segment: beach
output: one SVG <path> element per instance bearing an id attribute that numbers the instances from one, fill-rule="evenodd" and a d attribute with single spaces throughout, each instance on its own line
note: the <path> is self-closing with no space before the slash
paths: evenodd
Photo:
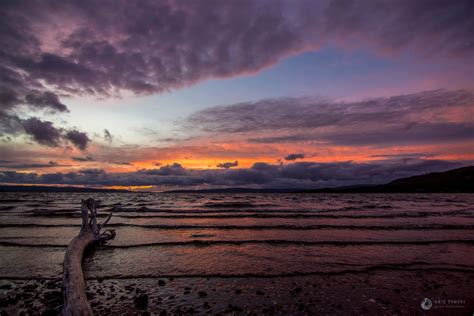
<path id="1" fill-rule="evenodd" d="M 474 274 L 474 209 L 474 194 L 171 194 L 149 193 L 100 193 L 93 197 L 99 201 L 99 213 L 103 218 L 114 208 L 114 214 L 108 226 L 116 230 L 117 238 L 86 253 L 83 267 L 87 284 L 87 295 L 95 314 L 257 314 L 299 315 L 304 314 L 417 314 L 422 312 L 421 303 L 426 297 L 431 301 L 430 314 L 469 315 L 473 310 L 472 282 Z M 4 193 L 0 199 L 1 220 L 0 231 L 0 309 L 7 314 L 58 314 L 62 304 L 61 283 L 62 261 L 67 244 L 80 228 L 80 201 L 92 195 L 83 193 Z"/>

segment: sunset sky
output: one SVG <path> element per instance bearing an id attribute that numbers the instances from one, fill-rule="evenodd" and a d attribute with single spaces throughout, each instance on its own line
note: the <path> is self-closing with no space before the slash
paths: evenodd
<path id="1" fill-rule="evenodd" d="M 42 1 L 2 0 L 0 7 L 0 183 L 119 187 L 160 191 L 179 188 L 247 187 L 256 188 L 315 188 L 387 182 L 396 178 L 472 165 L 474 158 L 474 0 L 331 1 L 134 1 L 120 0 Z"/>

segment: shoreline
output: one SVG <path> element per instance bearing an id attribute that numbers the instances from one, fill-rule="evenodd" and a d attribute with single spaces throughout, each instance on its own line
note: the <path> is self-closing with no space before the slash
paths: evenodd
<path id="1" fill-rule="evenodd" d="M 468 315 L 474 308 L 474 295 L 471 290 L 474 282 L 474 272 L 450 272 L 415 270 L 411 271 L 395 270 L 387 270 L 333 275 L 320 275 L 264 278 L 247 277 L 235 278 L 198 277 L 190 278 L 185 276 L 139 279 L 132 278 L 122 279 L 87 279 L 87 294 L 95 314 L 106 314 L 111 313 L 133 315 L 139 314 L 146 315 L 150 313 L 159 315 L 174 314 L 240 314 L 244 315 L 267 314 L 283 315 L 288 314 L 376 314 L 383 315 L 419 313 L 423 311 L 419 305 L 424 298 L 429 298 L 435 302 L 446 302 L 432 306 L 440 314 Z M 60 310 L 62 303 L 60 282 L 56 283 L 44 280 L 10 280 L 0 279 L 0 307 L 6 312 L 16 314 L 33 310 L 48 315 L 56 314 Z M 448 306 L 447 300 L 465 302 L 459 306 Z"/>

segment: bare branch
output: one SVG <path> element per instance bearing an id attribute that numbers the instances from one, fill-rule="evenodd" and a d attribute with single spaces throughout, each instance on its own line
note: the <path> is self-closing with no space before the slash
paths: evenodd
<path id="1" fill-rule="evenodd" d="M 103 223 L 99 223 L 98 225 L 99 233 L 101 229 L 108 223 L 111 218 L 113 213 L 111 212 L 110 212 L 107 218 Z"/>

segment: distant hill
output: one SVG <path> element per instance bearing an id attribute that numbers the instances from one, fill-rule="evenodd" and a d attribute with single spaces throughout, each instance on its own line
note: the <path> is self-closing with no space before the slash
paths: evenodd
<path id="1" fill-rule="evenodd" d="M 364 186 L 345 188 L 330 188 L 314 190 L 303 190 L 297 192 L 337 192 L 358 193 L 369 192 L 392 193 L 444 193 L 474 193 L 474 166 L 470 166 L 456 169 L 444 172 L 437 172 L 404 178 L 397 179 L 386 184 L 370 186 Z"/>
<path id="2" fill-rule="evenodd" d="M 430 173 L 422 175 L 399 179 L 393 181 L 383 186 L 385 188 L 389 190 L 403 190 L 417 192 L 474 192 L 474 166 L 466 167 L 443 172 Z"/>
<path id="3" fill-rule="evenodd" d="M 167 191 L 164 193 L 290 193 L 295 191 L 295 189 L 265 189 L 243 188 L 222 188 L 220 189 L 213 189 L 191 190 L 177 190 Z"/>
<path id="4" fill-rule="evenodd" d="M 180 190 L 168 191 L 165 193 L 417 193 L 474 193 L 474 166 L 470 166 L 456 169 L 444 172 L 438 172 L 398 179 L 382 185 L 357 185 L 333 188 L 313 189 L 309 190 L 301 189 L 264 189 L 242 188 L 209 189 L 201 190 Z"/>
<path id="5" fill-rule="evenodd" d="M 44 186 L 31 186 L 9 185 L 0 185 L 0 192 L 72 192 L 95 193 L 93 192 L 102 193 L 125 192 L 132 192 L 127 190 L 103 189 L 92 188 L 78 187 L 66 187 Z"/>

